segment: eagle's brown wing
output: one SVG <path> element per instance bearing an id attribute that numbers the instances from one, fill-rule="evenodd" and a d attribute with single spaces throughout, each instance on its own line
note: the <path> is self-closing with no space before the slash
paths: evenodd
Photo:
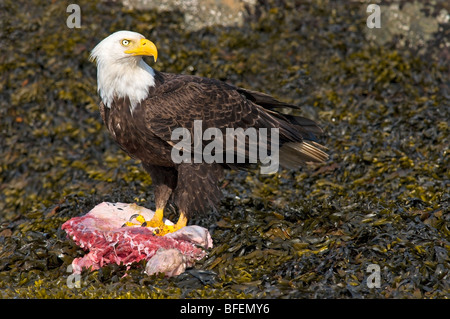
<path id="1" fill-rule="evenodd" d="M 258 129 L 263 128 L 269 129 L 267 133 L 268 145 L 282 146 L 279 155 L 281 165 L 294 168 L 307 161 L 322 161 L 326 158 L 326 154 L 311 144 L 304 141 L 308 135 L 320 130 L 313 121 L 296 117 L 290 117 L 277 112 L 273 109 L 287 105 L 264 94 L 241 89 L 216 80 L 185 75 L 176 75 L 157 72 L 157 85 L 149 89 L 149 96 L 136 110 L 136 116 L 142 117 L 138 122 L 145 127 L 140 128 L 142 136 L 150 133 L 165 142 L 170 149 L 178 142 L 172 140 L 172 132 L 179 127 L 187 130 L 194 137 L 194 120 L 202 120 L 202 133 L 209 128 L 218 128 L 225 137 L 226 128 Z M 208 206 L 214 207 L 222 196 L 222 192 L 217 183 L 222 174 L 223 166 L 234 168 L 249 168 L 248 160 L 249 140 L 246 138 L 245 153 L 245 163 L 197 163 L 193 161 L 176 165 L 177 175 L 177 183 L 172 195 L 174 202 L 186 216 L 191 217 L 194 212 L 203 213 L 208 212 Z M 269 132 L 271 128 L 279 128 L 279 141 L 271 141 Z M 221 152 L 225 153 L 229 145 L 223 145 Z M 232 149 L 237 153 L 237 145 L 233 144 Z M 203 147 L 211 141 L 202 141 Z M 192 151 L 196 139 L 192 138 Z"/>
<path id="2" fill-rule="evenodd" d="M 145 122 L 151 132 L 171 145 L 175 144 L 171 139 L 173 130 L 177 128 L 185 128 L 194 136 L 194 120 L 202 120 L 202 129 L 217 128 L 225 135 L 226 128 L 256 128 L 254 129 L 267 128 L 269 134 L 271 128 L 279 128 L 279 144 L 273 143 L 279 147 L 286 146 L 280 150 L 280 164 L 290 167 L 297 167 L 306 162 L 320 162 L 326 159 L 327 155 L 313 144 L 304 145 L 303 140 L 314 140 L 314 134 L 321 134 L 321 130 L 314 121 L 295 116 L 282 114 L 273 110 L 282 107 L 298 108 L 279 101 L 268 95 L 235 87 L 221 81 L 193 76 L 158 73 L 162 76 L 163 82 L 155 88 L 150 90 L 149 98 L 144 101 Z M 283 153 L 289 161 L 283 161 Z M 203 141 L 204 146 L 210 141 Z M 270 138 L 267 145 L 270 146 Z M 246 144 L 246 150 L 250 149 Z"/>

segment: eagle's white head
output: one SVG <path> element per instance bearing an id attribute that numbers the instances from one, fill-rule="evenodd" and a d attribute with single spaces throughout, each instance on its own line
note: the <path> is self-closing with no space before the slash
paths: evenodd
<path id="1" fill-rule="evenodd" d="M 142 56 L 153 56 L 156 63 L 157 58 L 157 49 L 154 43 L 148 40 L 142 35 L 138 33 L 129 31 L 119 31 L 112 34 L 100 42 L 91 52 L 90 59 L 97 63 L 97 75 L 98 91 L 103 102 L 107 107 L 111 107 L 112 102 L 114 98 L 121 98 L 128 97 L 130 101 L 130 110 L 132 112 L 137 104 L 147 97 L 148 93 L 148 88 L 155 85 L 154 74 L 154 70 L 147 64 L 143 61 Z"/>

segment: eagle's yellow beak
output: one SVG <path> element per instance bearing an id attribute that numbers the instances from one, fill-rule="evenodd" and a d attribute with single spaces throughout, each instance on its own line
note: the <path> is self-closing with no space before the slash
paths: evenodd
<path id="1" fill-rule="evenodd" d="M 148 56 L 152 56 L 154 57 L 154 61 L 156 62 L 158 54 L 157 49 L 154 43 L 146 39 L 141 39 L 141 40 L 128 50 L 124 51 L 125 53 L 130 54 L 134 56 L 141 56 L 145 55 Z"/>

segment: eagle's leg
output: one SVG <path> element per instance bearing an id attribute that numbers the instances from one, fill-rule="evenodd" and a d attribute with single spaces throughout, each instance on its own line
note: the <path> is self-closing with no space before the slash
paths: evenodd
<path id="1" fill-rule="evenodd" d="M 174 226 L 172 226 L 174 230 L 173 231 L 179 230 L 180 229 L 186 226 L 188 220 L 186 216 L 183 212 L 181 212 L 179 218 L 177 222 Z"/>
<path id="2" fill-rule="evenodd" d="M 156 228 L 155 234 L 162 236 L 170 232 L 180 229 L 181 224 L 172 226 L 166 225 L 163 220 L 164 214 L 164 210 L 173 191 L 177 183 L 177 172 L 175 168 L 171 167 L 161 167 L 143 163 L 144 169 L 150 174 L 154 188 L 156 210 L 151 220 L 147 221 L 141 216 L 136 217 L 136 220 L 141 223 L 141 226 Z"/>

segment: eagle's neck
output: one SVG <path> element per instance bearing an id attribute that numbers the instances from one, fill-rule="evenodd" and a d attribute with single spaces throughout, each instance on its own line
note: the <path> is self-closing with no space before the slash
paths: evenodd
<path id="1" fill-rule="evenodd" d="M 97 69 L 98 90 L 101 98 L 104 105 L 110 108 L 112 105 L 115 98 L 128 98 L 130 102 L 130 112 L 133 113 L 134 108 L 143 100 L 148 97 L 148 91 L 149 87 L 154 86 L 156 82 L 154 78 L 155 74 L 154 70 L 139 57 L 123 59 L 114 63 L 99 63 Z"/>

